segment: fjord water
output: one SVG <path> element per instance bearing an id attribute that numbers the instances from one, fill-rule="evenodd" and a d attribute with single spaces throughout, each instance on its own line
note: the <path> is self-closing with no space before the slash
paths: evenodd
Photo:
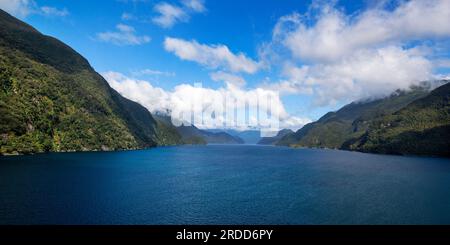
<path id="1" fill-rule="evenodd" d="M 331 150 L 305 149 L 293 149 L 280 147 L 241 145 L 210 145 L 157 148 L 148 150 L 116 152 L 42 154 L 30 156 L 0 157 L 0 224 L 450 224 L 450 160 L 441 158 L 410 157 L 378 155 Z"/>

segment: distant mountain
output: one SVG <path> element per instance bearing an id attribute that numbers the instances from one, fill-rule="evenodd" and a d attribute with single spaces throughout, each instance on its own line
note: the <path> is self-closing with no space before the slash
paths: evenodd
<path id="1" fill-rule="evenodd" d="M 281 139 L 287 135 L 293 134 L 295 132 L 290 129 L 283 129 L 278 132 L 276 136 L 272 137 L 265 137 L 261 138 L 259 142 L 256 144 L 265 145 L 273 145 L 275 144 Z"/>
<path id="2" fill-rule="evenodd" d="M 193 125 L 187 126 L 183 125 L 178 127 L 173 126 L 171 122 L 171 118 L 165 114 L 161 113 L 157 113 L 153 116 L 157 121 L 172 131 L 176 131 L 181 137 L 181 142 L 184 144 L 244 144 L 243 140 L 238 137 L 234 136 L 222 131 L 215 131 L 203 130 L 199 129 Z M 168 130 L 164 131 L 167 132 Z"/>
<path id="3" fill-rule="evenodd" d="M 164 115 L 156 113 L 152 115 L 156 122 L 157 128 L 156 132 L 157 134 L 158 139 L 161 145 L 169 146 L 170 145 L 179 145 L 186 144 L 178 130 L 172 123 L 170 119 L 171 118 Z M 189 144 L 191 143 L 186 143 Z"/>
<path id="4" fill-rule="evenodd" d="M 230 129 L 209 129 L 208 131 L 217 133 L 218 132 L 224 132 L 232 136 L 234 136 L 240 138 L 244 141 L 245 144 L 257 144 L 257 142 L 261 139 L 261 135 L 259 130 L 244 130 L 242 131 Z"/>
<path id="5" fill-rule="evenodd" d="M 158 113 L 152 114 L 160 127 L 167 129 L 162 132 L 165 132 L 169 142 L 174 142 L 177 138 L 176 145 L 187 144 L 207 144 L 206 140 L 198 134 L 197 130 L 192 129 L 192 131 L 184 127 L 177 127 L 172 124 L 171 117 L 163 113 Z"/>
<path id="6" fill-rule="evenodd" d="M 240 138 L 236 136 L 233 136 L 225 132 L 211 132 L 206 130 L 202 130 L 192 125 L 190 126 L 183 126 L 178 127 L 178 130 L 182 136 L 186 140 L 192 140 L 196 143 L 199 139 L 203 139 L 205 143 L 210 144 L 244 144 L 244 141 Z"/>
<path id="7" fill-rule="evenodd" d="M 146 108 L 123 97 L 109 86 L 107 82 L 90 66 L 87 60 L 68 46 L 56 39 L 42 34 L 27 24 L 0 10 L 0 131 L 1 139 L 0 154 L 45 152 L 50 151 L 82 151 L 132 149 L 179 143 L 179 136 L 169 132 L 153 118 Z"/>
<path id="8" fill-rule="evenodd" d="M 407 92 L 399 91 L 389 97 L 368 102 L 354 102 L 335 112 L 328 113 L 317 121 L 306 125 L 295 133 L 287 134 L 275 144 L 299 147 L 321 147 L 354 150 L 369 152 L 400 154 L 448 155 L 450 134 L 449 133 L 450 117 L 449 100 L 448 81 L 440 81 L 444 84 L 430 93 L 427 85 L 416 87 Z"/>
<path id="9" fill-rule="evenodd" d="M 257 144 L 257 143 L 261 138 L 261 134 L 259 130 L 246 130 L 242 131 L 236 131 L 236 134 L 231 134 L 242 139 L 243 139 L 245 144 Z"/>

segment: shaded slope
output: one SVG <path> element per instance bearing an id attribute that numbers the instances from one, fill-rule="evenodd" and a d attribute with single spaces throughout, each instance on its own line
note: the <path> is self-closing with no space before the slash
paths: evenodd
<path id="1" fill-rule="evenodd" d="M 242 139 L 245 145 L 246 144 L 257 144 L 257 143 L 261 138 L 261 132 L 258 130 L 245 130 L 241 131 L 232 129 L 208 129 L 207 131 L 216 133 L 220 132 L 224 132 L 232 136 Z"/>
<path id="2" fill-rule="evenodd" d="M 163 144 L 157 136 L 157 123 L 147 109 L 138 104 L 123 97 L 109 86 L 107 82 L 91 68 L 88 62 L 80 55 L 63 43 L 51 37 L 43 35 L 30 26 L 0 10 L 0 118 L 1 154 L 42 152 L 49 151 L 80 151 L 130 149 L 149 147 Z"/>
<path id="3" fill-rule="evenodd" d="M 290 135 L 294 133 L 291 129 L 283 129 L 278 132 L 276 136 L 272 137 L 265 137 L 261 138 L 261 140 L 256 144 L 265 145 L 273 145 L 275 144 L 284 137 L 288 135 Z"/>
<path id="4" fill-rule="evenodd" d="M 178 127 L 178 131 L 182 136 L 183 140 L 187 143 L 194 144 L 242 144 L 245 142 L 238 137 L 229 134 L 224 132 L 211 132 L 206 130 L 202 130 L 192 125 L 191 126 L 187 126 L 181 125 L 183 126 Z"/>
<path id="5" fill-rule="evenodd" d="M 275 144 L 279 145 L 292 146 L 290 145 L 310 147 L 340 148 L 347 140 L 363 135 L 369 126 L 369 122 L 375 118 L 392 113 L 399 110 L 414 101 L 427 95 L 428 89 L 424 87 L 417 87 L 408 92 L 403 92 L 399 91 L 387 98 L 366 102 L 355 102 L 345 106 L 336 112 L 329 112 L 317 121 L 306 125 L 295 133 L 287 135 Z"/>
<path id="6" fill-rule="evenodd" d="M 356 150 L 367 152 L 395 154 L 413 154 L 450 156 L 450 84 L 448 83 L 434 90 L 427 96 L 413 102 L 404 108 L 392 114 L 383 116 L 372 121 L 366 133 L 360 137 L 352 139 L 343 144 L 343 149 Z"/>

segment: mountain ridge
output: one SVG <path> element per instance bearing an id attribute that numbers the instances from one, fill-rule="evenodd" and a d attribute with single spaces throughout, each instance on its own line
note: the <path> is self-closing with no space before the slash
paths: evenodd
<path id="1" fill-rule="evenodd" d="M 0 10 L 0 79 L 1 86 L 0 95 L 0 133 L 1 139 L 0 154 L 20 154 L 45 152 L 90 151 L 137 149 L 177 143 L 177 139 L 163 139 L 165 128 L 158 128 L 158 124 L 146 108 L 133 101 L 126 99 L 108 85 L 106 80 L 92 68 L 87 60 L 69 46 L 54 38 L 44 35 L 29 25 Z"/>
<path id="2" fill-rule="evenodd" d="M 357 138 L 351 139 L 343 144 L 342 148 L 348 150 L 356 150 L 365 152 L 395 154 L 410 154 L 450 156 L 450 83 L 446 83 L 430 92 L 427 96 L 414 101 L 407 106 L 399 110 L 394 113 L 377 118 L 372 122 L 365 134 Z"/>
<path id="3" fill-rule="evenodd" d="M 199 138 L 203 139 L 206 144 L 244 144 L 244 141 L 240 138 L 236 136 L 233 136 L 227 133 L 222 131 L 218 132 L 211 132 L 206 130 L 202 130 L 193 125 L 182 125 L 177 127 L 184 140 L 185 138 L 188 142 L 194 140 L 194 142 L 199 140 Z"/>
<path id="4" fill-rule="evenodd" d="M 209 129 L 206 131 L 213 132 L 224 132 L 232 136 L 239 138 L 243 140 L 244 144 L 257 144 L 257 143 L 261 138 L 261 134 L 260 130 L 250 129 L 246 130 L 226 129 Z"/>
<path id="5" fill-rule="evenodd" d="M 285 136 L 291 134 L 295 132 L 290 129 L 283 129 L 279 131 L 276 136 L 272 137 L 263 137 L 259 140 L 257 144 L 262 145 L 273 145 L 275 144 L 281 139 Z"/>
<path id="6" fill-rule="evenodd" d="M 244 142 L 242 139 L 225 131 L 219 130 L 209 131 L 211 130 L 203 130 L 198 128 L 194 125 L 187 123 L 182 123 L 182 126 L 171 126 L 181 137 L 181 142 L 184 144 L 243 144 Z M 163 113 L 155 113 L 154 116 L 156 120 L 161 122 L 167 125 L 172 125 L 171 117 Z"/>
<path id="7" fill-rule="evenodd" d="M 444 140 L 445 136 L 450 137 L 448 127 L 450 120 L 448 109 L 449 105 L 448 100 L 448 89 L 449 85 L 448 81 L 443 80 L 438 83 L 444 84 L 431 91 L 428 90 L 434 86 L 423 86 L 414 87 L 409 91 L 397 91 L 390 96 L 385 98 L 364 102 L 354 102 L 347 105 L 335 112 L 329 112 L 315 122 L 306 125 L 296 132 L 285 136 L 276 143 L 276 145 L 299 147 L 313 147 L 352 150 L 376 153 L 401 154 L 438 155 L 448 156 L 448 151 L 445 147 L 450 147 L 448 140 Z M 385 142 L 379 142 L 373 146 L 369 147 L 366 143 L 372 141 L 365 139 L 369 136 L 380 139 L 386 137 L 381 135 L 375 136 L 377 131 L 379 135 L 380 129 L 376 130 L 374 124 L 384 119 L 393 117 L 404 110 L 408 110 L 421 101 L 427 101 L 430 96 L 434 96 L 437 102 L 435 105 L 429 104 L 422 106 L 422 110 L 435 116 L 431 120 L 425 123 L 432 125 L 438 120 L 437 126 L 443 126 L 443 128 L 438 130 L 441 134 L 441 136 L 429 131 L 427 138 L 433 135 L 438 140 L 442 140 L 441 145 L 437 146 L 438 151 L 422 151 L 416 148 L 410 146 L 409 149 L 398 150 L 392 149 L 384 149 L 383 144 L 388 144 Z M 415 139 L 413 144 L 419 142 L 417 135 L 404 138 Z M 411 127 L 410 133 L 417 133 L 418 128 Z M 403 142 L 404 145 L 408 145 L 408 142 Z M 413 120 L 420 120 L 420 117 Z M 398 131 L 405 131 L 397 128 Z M 445 92 L 436 92 L 441 90 Z"/>

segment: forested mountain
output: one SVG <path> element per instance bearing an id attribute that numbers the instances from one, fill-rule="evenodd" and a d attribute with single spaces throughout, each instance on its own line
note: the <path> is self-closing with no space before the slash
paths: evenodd
<path id="1" fill-rule="evenodd" d="M 191 144 L 244 144 L 244 141 L 240 138 L 236 136 L 233 136 L 225 132 L 212 132 L 205 130 L 199 129 L 193 125 L 187 126 L 181 125 L 183 126 L 178 127 L 178 131 L 182 136 L 184 142 Z"/>
<path id="2" fill-rule="evenodd" d="M 246 130 L 226 129 L 208 129 L 207 131 L 216 133 L 219 132 L 224 132 L 232 136 L 242 139 L 245 145 L 246 144 L 257 144 L 257 143 L 261 138 L 261 134 L 260 130 L 252 129 Z"/>
<path id="3" fill-rule="evenodd" d="M 132 149 L 179 143 L 179 139 L 168 137 L 164 127 L 158 124 L 146 108 L 123 97 L 109 86 L 102 76 L 95 72 L 86 59 L 68 46 L 56 39 L 42 34 L 27 24 L 0 10 L 0 125 L 1 145 L 0 150 L 2 154 L 43 152 L 107 150 Z"/>
<path id="4" fill-rule="evenodd" d="M 278 132 L 276 136 L 272 137 L 265 137 L 261 138 L 259 142 L 256 144 L 265 145 L 272 145 L 276 144 L 279 140 L 283 138 L 284 136 L 289 135 L 295 133 L 290 129 L 283 129 Z"/>
<path id="5" fill-rule="evenodd" d="M 441 86 L 430 92 L 430 83 L 425 83 L 421 86 L 414 87 L 409 91 L 398 91 L 387 98 L 379 99 L 368 102 L 354 102 L 335 112 L 328 113 L 317 121 L 306 125 L 295 133 L 287 134 L 275 144 L 299 147 L 319 147 L 354 150 L 369 152 L 403 154 L 448 155 L 450 133 L 449 132 L 450 119 L 449 114 L 449 86 L 448 81 L 440 81 Z"/>
<path id="6" fill-rule="evenodd" d="M 165 132 L 169 131 L 173 132 L 174 130 L 181 138 L 181 143 L 184 144 L 243 144 L 244 142 L 241 138 L 232 135 L 224 131 L 220 130 L 202 130 L 193 125 L 186 123 L 178 127 L 173 126 L 171 121 L 171 117 L 164 114 L 158 113 L 153 116 L 161 124 L 165 125 L 165 127 L 171 129 Z"/>
<path id="7" fill-rule="evenodd" d="M 417 100 L 397 112 L 379 117 L 372 121 L 368 129 L 362 136 L 348 140 L 341 148 L 366 152 L 396 154 L 413 154 L 450 156 L 450 82 L 432 91 L 432 92 L 425 97 Z"/>
<path id="8" fill-rule="evenodd" d="M 29 25 L 0 10 L 0 154 L 47 152 L 136 149 L 164 145 L 220 143 L 218 144 L 241 144 L 245 142 L 239 137 L 225 132 L 211 132 L 192 126 L 175 127 L 167 118 L 152 115 L 146 108 L 121 96 L 90 65 L 87 60 L 67 45 L 54 38 L 44 35 Z M 283 129 L 276 137 L 262 139 L 259 144 L 272 144 L 299 147 L 322 147 L 380 153 L 398 154 L 449 155 L 450 124 L 449 87 L 448 81 L 440 81 L 441 86 L 432 90 L 433 83 L 424 83 L 407 91 L 398 91 L 386 98 L 354 102 L 335 112 L 328 113 L 317 121 L 306 125 L 295 133 Z M 251 140 L 257 139 L 256 131 L 240 132 Z"/>

